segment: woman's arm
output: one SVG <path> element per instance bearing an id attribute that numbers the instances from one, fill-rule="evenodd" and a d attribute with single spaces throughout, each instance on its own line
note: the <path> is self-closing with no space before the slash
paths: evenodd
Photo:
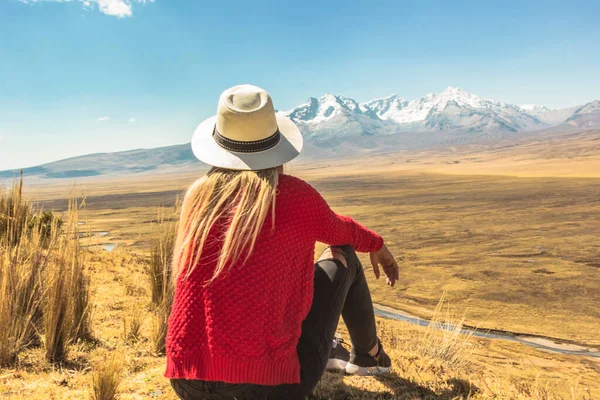
<path id="1" fill-rule="evenodd" d="M 357 222 L 351 217 L 339 215 L 333 211 L 325 200 L 316 189 L 310 187 L 311 192 L 310 195 L 312 202 L 314 214 L 314 218 L 313 223 L 315 227 L 316 240 L 333 246 L 338 245 L 351 245 L 357 252 L 372 252 L 381 249 L 384 241 L 382 237 L 375 232 L 365 227 Z"/>
<path id="2" fill-rule="evenodd" d="M 314 222 L 316 227 L 316 240 L 332 246 L 350 244 L 357 252 L 370 252 L 370 259 L 376 279 L 379 279 L 380 275 L 379 265 L 382 267 L 386 276 L 386 283 L 393 287 L 397 279 L 399 279 L 399 268 L 393 256 L 389 250 L 384 244 L 383 238 L 375 232 L 363 226 L 350 217 L 339 215 L 333 211 L 325 200 L 316 189 L 310 187 L 312 193 L 311 195 L 315 209 L 316 222 Z"/>

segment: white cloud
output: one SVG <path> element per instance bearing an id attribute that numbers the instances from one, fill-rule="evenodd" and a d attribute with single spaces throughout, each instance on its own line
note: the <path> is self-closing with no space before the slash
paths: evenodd
<path id="1" fill-rule="evenodd" d="M 132 123 L 136 122 L 136 119 L 132 117 L 132 118 L 129 119 L 128 122 Z"/>
<path id="2" fill-rule="evenodd" d="M 53 2 L 57 3 L 76 2 L 82 3 L 83 7 L 90 8 L 95 4 L 97 4 L 99 11 L 107 15 L 115 16 L 119 18 L 130 17 L 133 13 L 133 4 L 136 3 L 140 4 L 153 3 L 155 0 L 17 0 L 26 4 L 31 4 L 41 2 Z"/>
<path id="3" fill-rule="evenodd" d="M 106 121 L 111 119 L 107 116 L 105 116 L 97 118 L 97 121 Z"/>
<path id="4" fill-rule="evenodd" d="M 132 11 L 131 4 L 127 3 L 123 0 L 97 0 L 98 6 L 101 12 L 105 13 L 104 14 L 116 16 L 120 18 L 126 17 L 130 17 L 132 15 Z"/>

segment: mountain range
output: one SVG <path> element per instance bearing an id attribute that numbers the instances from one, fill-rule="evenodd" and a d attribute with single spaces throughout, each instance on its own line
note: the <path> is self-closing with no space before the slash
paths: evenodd
<path id="1" fill-rule="evenodd" d="M 396 95 L 360 103 L 352 99 L 338 95 L 328 94 L 319 98 L 311 98 L 305 103 L 291 110 L 282 112 L 298 124 L 306 137 L 318 143 L 359 135 L 368 136 L 397 134 L 403 132 L 420 132 L 422 136 L 427 132 L 444 132 L 450 135 L 463 134 L 501 134 L 523 132 L 543 129 L 565 123 L 581 128 L 591 128 L 600 124 L 600 101 L 594 101 L 585 105 L 558 110 L 550 109 L 544 106 L 532 105 L 519 106 L 483 98 L 455 87 L 449 87 L 441 93 L 432 93 L 413 100 L 407 100 Z"/>
<path id="2" fill-rule="evenodd" d="M 574 130 L 600 128 L 600 101 L 596 100 L 580 106 L 556 110 L 539 105 L 514 105 L 484 98 L 455 87 L 449 87 L 440 93 L 432 93 L 413 100 L 407 100 L 396 95 L 360 103 L 351 98 L 339 95 L 327 94 L 319 98 L 313 98 L 288 111 L 279 111 L 293 120 L 299 127 L 305 138 L 305 149 L 301 157 L 308 159 L 313 158 L 355 156 L 360 154 L 470 142 L 480 140 L 497 140 L 512 136 L 529 135 L 551 129 Z M 42 178 L 72 178 L 116 174 L 123 174 L 197 167 L 199 163 L 194 157 L 188 144 L 152 149 L 140 149 L 122 152 L 93 154 L 66 159 L 30 168 L 24 169 L 24 175 Z M 18 174 L 18 170 L 0 171 L 0 178 L 10 178 Z"/>

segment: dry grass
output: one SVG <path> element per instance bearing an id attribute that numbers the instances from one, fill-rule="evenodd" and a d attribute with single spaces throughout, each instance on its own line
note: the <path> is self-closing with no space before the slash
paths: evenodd
<path id="1" fill-rule="evenodd" d="M 67 228 L 65 233 L 68 240 L 63 241 L 64 250 L 63 254 L 70 265 L 69 276 L 68 280 L 70 285 L 68 295 L 69 301 L 73 303 L 71 304 L 72 320 L 72 327 L 71 336 L 73 340 L 89 340 L 93 338 L 93 331 L 91 319 L 90 278 L 89 273 L 85 267 L 85 252 L 82 251 L 80 243 L 77 239 L 79 236 L 79 220 L 77 200 L 72 199 L 68 213 Z"/>
<path id="2" fill-rule="evenodd" d="M 586 361 L 580 365 L 572 364 L 567 366 L 569 362 L 577 362 L 573 358 L 539 352 L 520 345 L 499 340 L 493 341 L 475 338 L 467 334 L 454 337 L 449 348 L 445 328 L 438 329 L 411 325 L 403 322 L 378 319 L 377 323 L 379 335 L 386 350 L 392 359 L 394 369 L 390 377 L 364 377 L 348 376 L 338 372 L 326 373 L 318 385 L 311 399 L 317 400 L 334 399 L 364 399 L 369 400 L 392 399 L 428 399 L 443 400 L 466 399 L 547 400 L 594 399 L 593 394 L 600 390 L 600 364 Z M 447 313 L 438 314 L 438 321 L 446 325 L 456 322 L 456 317 L 446 318 Z M 454 352 L 458 353 L 465 348 L 467 353 L 464 362 L 455 362 L 460 355 L 448 356 Z M 347 337 L 346 326 L 340 325 L 341 334 Z M 423 353 L 422 343 L 426 343 L 427 352 Z"/>
<path id="3" fill-rule="evenodd" d="M 60 258 L 53 263 L 53 267 L 48 269 L 44 275 L 46 287 L 44 293 L 43 309 L 44 333 L 43 339 L 46 357 L 50 362 L 60 362 L 64 360 L 67 346 L 70 344 L 70 335 L 73 328 L 71 315 L 69 315 L 70 307 L 69 299 L 64 295 L 69 291 L 68 278 L 68 266 L 59 254 Z"/>
<path id="4" fill-rule="evenodd" d="M 468 339 L 475 341 L 468 365 L 451 366 L 448 359 L 438 355 L 449 353 L 445 351 L 431 352 L 429 356 L 424 356 L 419 349 L 420 339 L 430 334 L 432 347 L 443 342 L 444 332 L 397 321 L 378 319 L 378 330 L 386 350 L 393 359 L 393 375 L 386 378 L 356 377 L 335 373 L 326 373 L 313 398 L 338 400 L 351 399 L 377 400 L 386 399 L 563 399 L 594 399 L 600 391 L 600 363 L 593 359 L 545 353 L 520 344 L 498 340 Z M 9 399 L 47 400 L 52 398 L 87 399 L 94 395 L 90 368 L 100 365 L 113 354 L 124 355 L 123 379 L 118 391 L 119 399 L 126 400 L 154 398 L 172 400 L 177 399 L 164 376 L 165 357 L 156 355 L 151 338 L 153 328 L 150 323 L 143 324 L 140 330 L 140 340 L 133 344 L 122 339 L 123 318 L 131 315 L 132 307 L 137 306 L 142 319 L 150 321 L 154 312 L 143 304 L 151 304 L 150 289 L 131 282 L 144 282 L 149 259 L 129 252 L 108 253 L 96 251 L 88 253 L 88 265 L 91 271 L 95 310 L 92 316 L 98 344 L 84 342 L 70 345 L 67 354 L 68 368 L 55 367 L 45 361 L 43 349 L 30 348 L 22 352 L 21 363 L 0 370 L 0 391 Z M 441 312 L 439 320 L 444 323 L 447 314 Z M 459 350 L 463 344 L 457 343 L 452 347 Z M 347 334 L 342 326 L 340 330 L 347 340 Z M 591 397 L 587 396 L 586 387 L 590 388 Z"/>
<path id="5" fill-rule="evenodd" d="M 34 213 L 32 203 L 23 199 L 23 178 L 18 181 L 13 182 L 12 188 L 8 192 L 4 191 L 0 194 L 0 237 L 4 242 L 12 246 L 16 245 L 21 239 L 22 233 L 28 228 L 29 222 Z"/>
<path id="6" fill-rule="evenodd" d="M 142 336 L 142 330 L 144 322 L 142 309 L 138 301 L 131 306 L 128 316 L 123 317 L 123 337 L 126 342 L 134 344 L 140 340 Z"/>
<path id="7" fill-rule="evenodd" d="M 167 335 L 168 320 L 171 309 L 169 304 L 165 302 L 155 309 L 153 314 L 152 325 L 152 330 L 150 339 L 153 346 L 153 350 L 155 354 L 160 355 L 165 355 L 166 334 Z"/>
<path id="8" fill-rule="evenodd" d="M 111 357 L 107 358 L 94 368 L 92 373 L 93 387 L 93 396 L 94 400 L 113 400 L 116 398 L 117 392 L 122 381 L 123 380 L 124 362 L 123 358 L 115 354 Z"/>
<path id="9" fill-rule="evenodd" d="M 0 240 L 0 327 L 0 365 L 9 365 L 14 363 L 20 351 L 26 347 L 36 342 L 39 325 L 41 318 L 41 306 L 40 302 L 43 292 L 41 274 L 47 262 L 47 255 L 38 253 L 39 246 L 42 239 L 39 232 L 34 231 L 22 236 L 20 241 L 16 247 L 9 247 L 9 239 L 5 238 Z"/>
<path id="10" fill-rule="evenodd" d="M 157 308 L 169 297 L 171 282 L 171 267 L 172 255 L 176 237 L 177 227 L 177 223 L 172 220 L 177 216 L 166 217 L 164 208 L 160 208 L 158 214 L 157 221 L 154 225 L 154 230 L 150 245 L 150 264 L 148 270 L 148 275 L 150 282 L 152 297 L 152 302 Z"/>
<path id="11" fill-rule="evenodd" d="M 41 305 L 40 300 L 44 294 L 42 275 L 48 261 L 48 253 L 43 251 L 44 238 L 40 227 L 28 224 L 34 213 L 32 204 L 22 197 L 23 180 L 18 183 L 14 183 L 11 190 L 1 195 L 0 200 L 0 327 L 0 365 L 9 365 L 14 363 L 20 351 L 37 342 L 37 331 L 40 327 L 41 317 Z"/>
<path id="12" fill-rule="evenodd" d="M 77 209 L 75 200 L 69 208 L 67 230 L 61 231 L 62 221 L 49 213 L 36 212 L 31 204 L 22 197 L 22 181 L 0 198 L 2 222 L 0 238 L 0 324 L 6 327 L 0 335 L 0 364 L 7 365 L 14 364 L 20 352 L 29 346 L 37 345 L 41 336 L 47 359 L 52 362 L 64 361 L 67 346 L 74 340 L 91 337 L 91 327 L 89 315 L 89 278 L 84 268 L 78 241 L 77 224 Z"/>
<path id="13" fill-rule="evenodd" d="M 177 233 L 177 222 L 175 222 L 176 215 L 171 216 L 171 218 L 166 218 L 164 208 L 161 208 L 154 229 L 153 237 L 151 241 L 150 258 L 149 266 L 147 270 L 150 282 L 151 292 L 151 298 L 154 309 L 153 309 L 151 341 L 156 354 L 164 354 L 165 350 L 165 342 L 167 330 L 167 324 L 172 302 L 173 290 L 171 279 L 171 271 L 172 255 Z M 174 215 L 177 210 L 177 205 L 174 209 Z"/>
<path id="14" fill-rule="evenodd" d="M 415 350 L 421 357 L 439 361 L 451 368 L 467 368 L 472 362 L 472 354 L 477 344 L 472 335 L 475 331 L 464 327 L 465 316 L 457 317 L 452 314 L 450 310 L 450 305 L 446 298 L 446 293 L 444 293 L 434 311 L 427 330 L 416 339 L 417 344 Z"/>
<path id="15" fill-rule="evenodd" d="M 58 227 L 53 228 L 52 248 L 48 250 L 53 253 L 52 261 L 48 266 L 45 273 L 46 289 L 43 308 L 44 322 L 44 343 L 47 359 L 52 362 L 64 362 L 66 349 L 69 344 L 79 339 L 87 339 L 91 337 L 90 311 L 89 278 L 85 270 L 83 258 L 78 239 L 78 225 L 77 202 L 72 200 L 68 212 L 67 228 L 63 234 L 58 233 Z"/>

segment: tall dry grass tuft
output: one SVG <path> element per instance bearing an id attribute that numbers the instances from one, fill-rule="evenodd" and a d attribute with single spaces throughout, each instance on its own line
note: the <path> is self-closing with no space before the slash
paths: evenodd
<path id="1" fill-rule="evenodd" d="M 166 338 L 168 325 L 168 321 L 171 309 L 171 302 L 164 302 L 163 304 L 154 310 L 152 322 L 152 328 L 150 340 L 155 354 L 158 355 L 164 355 L 166 350 Z"/>
<path id="2" fill-rule="evenodd" d="M 21 174 L 20 180 L 14 182 L 12 186 L 8 191 L 4 190 L 0 195 L 0 238 L 3 238 L 8 245 L 15 246 L 21 239 L 22 233 L 28 228 L 28 224 L 34 213 L 32 202 L 26 201 L 23 197 L 23 179 Z"/>
<path id="3" fill-rule="evenodd" d="M 93 338 L 91 318 L 90 283 L 90 277 L 85 268 L 85 253 L 81 251 L 81 247 L 79 241 L 79 219 L 77 203 L 77 199 L 72 199 L 70 203 L 67 223 L 66 238 L 68 239 L 65 247 L 70 266 L 69 289 L 73 321 L 71 333 L 72 340 L 88 340 Z"/>
<path id="4" fill-rule="evenodd" d="M 26 226 L 18 243 L 14 247 L 11 243 L 12 238 L 8 236 L 0 237 L 0 328 L 0 365 L 8 365 L 14 363 L 19 352 L 26 347 L 38 342 L 38 333 L 41 328 L 41 301 L 43 293 L 43 272 L 48 262 L 48 253 L 40 251 L 43 238 L 39 231 L 34 229 L 30 232 Z M 9 226 L 9 230 L 15 229 Z"/>
<path id="5" fill-rule="evenodd" d="M 64 359 L 67 345 L 79 339 L 90 338 L 92 334 L 90 316 L 89 277 L 84 267 L 83 253 L 79 247 L 77 204 L 76 199 L 70 202 L 66 229 L 62 229 L 63 221 L 50 212 L 37 212 L 32 204 L 23 197 L 23 178 L 19 182 L 15 182 L 10 189 L 0 194 L 0 328 L 0 364 L 7 365 L 14 363 L 20 351 L 29 346 L 39 343 L 41 336 L 47 360 L 60 362 Z"/>
<path id="6" fill-rule="evenodd" d="M 66 353 L 66 348 L 70 341 L 70 334 L 73 327 L 68 298 L 68 291 L 69 287 L 68 278 L 68 265 L 63 254 L 58 254 L 48 268 L 45 275 L 46 289 L 44 295 L 43 309 L 44 323 L 44 346 L 46 359 L 51 362 L 59 362 L 64 360 Z"/>
<path id="7" fill-rule="evenodd" d="M 428 327 L 418 339 L 415 351 L 424 358 L 441 362 L 453 368 L 461 368 L 468 367 L 471 363 L 473 351 L 476 348 L 477 344 L 473 337 L 474 330 L 465 328 L 464 324 L 465 316 L 459 317 L 454 316 L 450 311 L 449 303 L 446 299 L 446 293 L 444 293 L 441 298 L 435 310 Z"/>
<path id="8" fill-rule="evenodd" d="M 165 217 L 165 211 L 161 208 L 159 211 L 158 219 L 151 242 L 151 253 L 150 264 L 147 270 L 151 288 L 153 309 L 153 315 L 151 339 L 154 349 L 157 354 L 163 354 L 165 349 L 165 343 L 168 319 L 172 305 L 173 287 L 171 283 L 172 263 L 173 250 L 175 243 L 177 231 L 177 222 L 170 220 Z"/>
<path id="9" fill-rule="evenodd" d="M 22 197 L 23 181 L 17 182 L 7 191 L 0 193 L 0 357 L 0 365 L 9 365 L 15 362 L 20 351 L 26 347 L 38 343 L 39 332 L 42 328 L 41 300 L 44 292 L 43 284 L 44 280 L 43 274 L 49 261 L 49 252 L 46 247 L 46 233 L 35 217 L 33 205 Z"/>
<path id="10" fill-rule="evenodd" d="M 159 307 L 168 296 L 170 291 L 171 265 L 177 230 L 177 223 L 169 220 L 165 216 L 165 210 L 161 207 L 158 214 L 157 223 L 154 228 L 153 236 L 151 240 L 150 259 L 150 264 L 148 270 L 152 296 L 152 302 L 154 306 Z"/>
<path id="11" fill-rule="evenodd" d="M 124 362 L 122 358 L 114 354 L 111 358 L 106 359 L 94 368 L 92 373 L 93 389 L 93 396 L 94 400 L 114 400 L 116 396 L 119 387 L 123 379 Z"/>
<path id="12" fill-rule="evenodd" d="M 136 301 L 131 308 L 129 316 L 123 316 L 123 338 L 126 342 L 131 343 L 135 343 L 139 341 L 142 336 L 142 329 L 144 322 L 142 313 L 142 309 Z"/>
<path id="13" fill-rule="evenodd" d="M 44 342 L 47 359 L 52 362 L 60 362 L 64 360 L 67 346 L 79 339 L 91 338 L 90 304 L 89 292 L 90 280 L 84 266 L 83 254 L 80 248 L 79 241 L 77 204 L 76 200 L 70 200 L 66 228 L 63 234 L 54 233 L 52 237 L 54 250 L 52 260 L 49 264 L 45 274 L 46 288 L 43 307 L 44 325 Z M 52 228 L 53 233 L 60 230 L 57 225 Z"/>

